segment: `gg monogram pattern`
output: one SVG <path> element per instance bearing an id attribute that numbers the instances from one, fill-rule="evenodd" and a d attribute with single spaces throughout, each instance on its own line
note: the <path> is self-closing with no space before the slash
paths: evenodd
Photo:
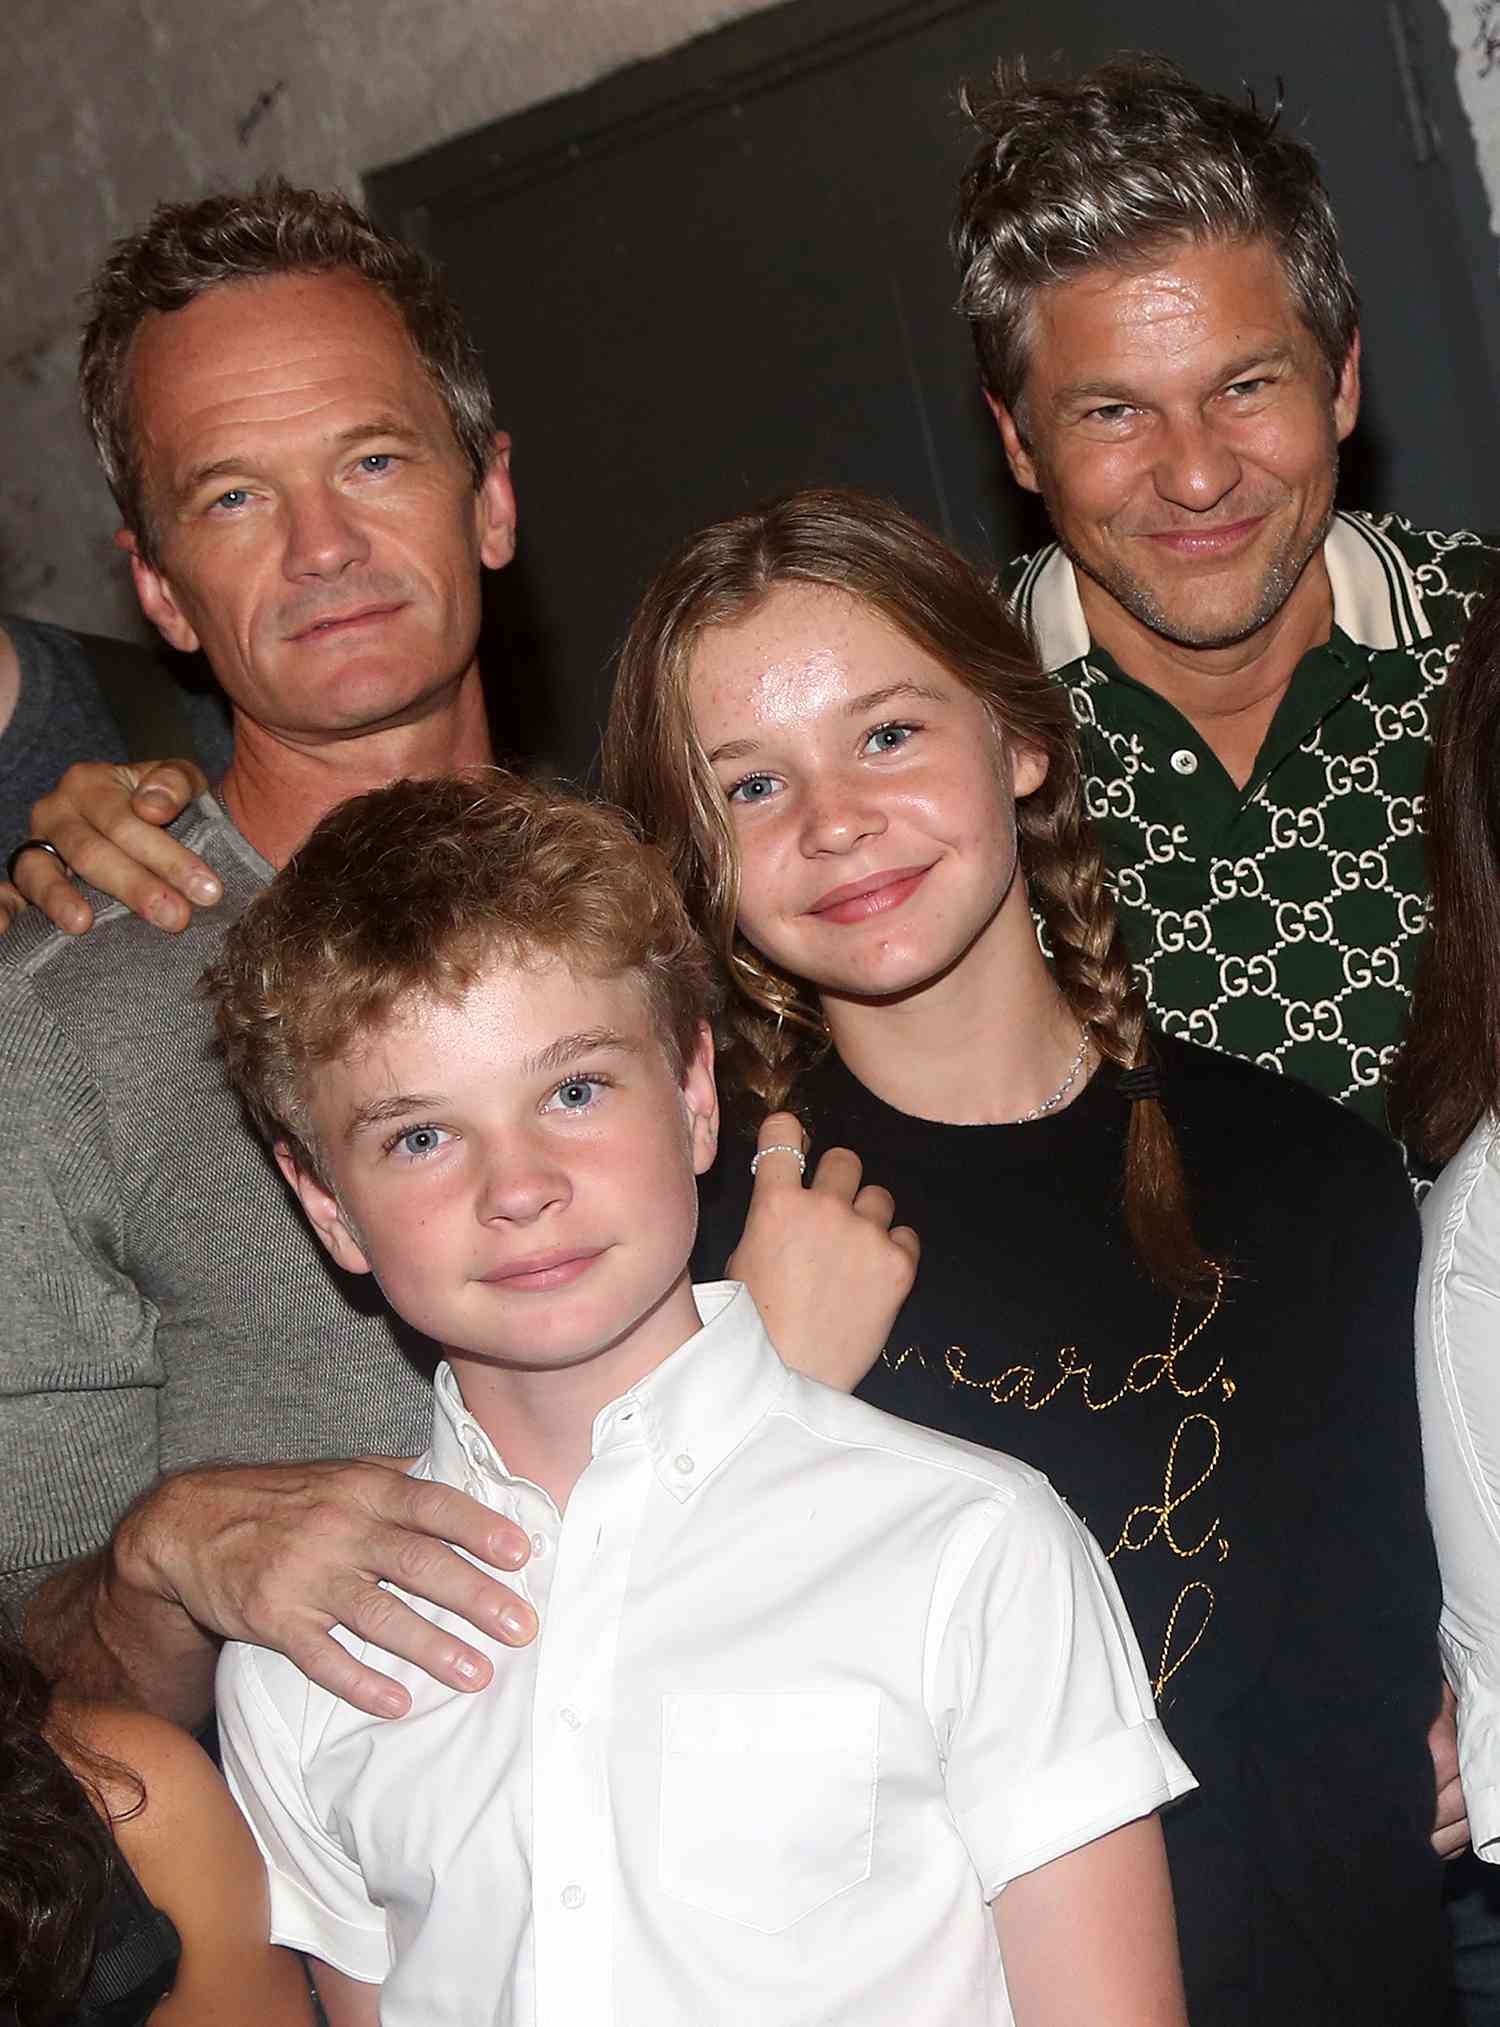
<path id="1" fill-rule="evenodd" d="M 1383 1078 L 1400 1045 L 1426 917 L 1422 832 L 1424 775 L 1441 689 L 1467 619 L 1487 584 L 1498 552 L 1474 534 L 1421 532 L 1394 518 L 1337 515 L 1324 550 L 1335 598 L 1332 638 L 1304 657 L 1269 731 L 1250 782 L 1238 789 L 1183 715 L 1088 643 L 1071 566 L 1055 545 L 1014 567 L 1006 584 L 1047 665 L 1067 687 L 1084 746 L 1089 806 L 1111 867 L 1125 934 L 1164 1030 L 1295 1076 L 1384 1126 Z"/>

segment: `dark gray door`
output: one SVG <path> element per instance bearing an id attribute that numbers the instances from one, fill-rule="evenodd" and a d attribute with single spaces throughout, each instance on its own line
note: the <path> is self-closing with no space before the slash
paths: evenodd
<path id="1" fill-rule="evenodd" d="M 373 206 L 440 257 L 481 344 L 515 449 L 522 518 L 522 560 L 493 587 L 485 644 L 498 724 L 514 751 L 581 776 L 591 762 L 613 654 L 640 586 L 671 545 L 700 524 L 792 483 L 850 481 L 896 496 L 978 557 L 999 558 L 1037 535 L 1037 523 L 1010 487 L 977 389 L 966 330 L 955 314 L 946 234 L 958 169 L 969 148 L 955 90 L 1005 51 L 1086 64 L 1128 40 L 1172 54 L 1203 83 L 1272 100 L 1283 76 L 1287 119 L 1321 154 L 1366 306 L 1367 410 L 1346 474 L 1346 498 L 1439 526 L 1500 525 L 1500 433 L 1490 361 L 1500 295 L 1471 142 L 1458 110 L 1438 0 L 1139 0 L 1127 16 L 1085 0 L 1021 6 L 795 0 L 660 60 L 369 178 Z"/>

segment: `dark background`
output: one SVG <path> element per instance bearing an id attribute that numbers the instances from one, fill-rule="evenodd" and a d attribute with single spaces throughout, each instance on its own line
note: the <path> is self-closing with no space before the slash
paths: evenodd
<path id="1" fill-rule="evenodd" d="M 1284 79 L 1285 121 L 1319 151 L 1365 306 L 1366 410 L 1345 464 L 1343 499 L 1444 527 L 1500 525 L 1495 356 L 1500 330 L 1496 252 L 1439 0 L 1135 0 L 1127 19 L 1088 0 L 1015 5 L 794 0 L 652 62 L 367 178 L 371 208 L 439 258 L 486 358 L 502 422 L 513 431 L 522 532 L 520 560 L 489 584 L 484 659 L 502 752 L 583 778 L 592 764 L 613 658 L 639 590 L 672 545 L 702 524 L 794 483 L 849 481 L 895 496 L 979 560 L 998 561 L 1041 536 L 1035 505 L 1012 489 L 978 388 L 966 326 L 957 315 L 946 236 L 959 169 L 971 147 L 955 93 L 1003 53 L 1081 67 L 1128 43 L 1169 53 L 1203 84 L 1273 102 Z"/>

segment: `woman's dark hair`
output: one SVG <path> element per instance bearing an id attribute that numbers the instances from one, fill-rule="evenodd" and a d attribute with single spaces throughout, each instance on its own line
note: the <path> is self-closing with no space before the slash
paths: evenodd
<path id="1" fill-rule="evenodd" d="M 118 1861 L 107 1817 L 50 1741 L 58 1741 L 90 1782 L 117 1781 L 124 1771 L 58 1731 L 51 1687 L 7 1622 L 0 1618 L 0 2022 L 6 2027 L 57 2027 L 72 2014 L 87 1982 Z"/>
<path id="2" fill-rule="evenodd" d="M 1431 900 L 1428 939 L 1415 993 L 1407 1045 L 1392 1081 L 1392 1121 L 1416 1152 L 1438 1163 L 1451 1158 L 1486 1111 L 1500 1111 L 1500 590 L 1492 587 L 1470 625 L 1446 683 L 1426 791 L 1428 869 Z"/>
<path id="3" fill-rule="evenodd" d="M 773 1110 L 784 1105 L 825 1039 L 817 1000 L 752 946 L 738 930 L 739 860 L 730 811 L 692 723 L 690 668 L 703 632 L 748 617 L 780 584 L 810 585 L 846 593 L 932 657 L 981 701 L 1000 742 L 1046 756 L 1042 785 L 1017 805 L 1018 848 L 1032 906 L 1045 927 L 1055 975 L 1070 1009 L 1100 1054 L 1125 1070 L 1151 1065 L 1153 1053 L 1145 1000 L 1123 942 L 1101 850 L 1087 816 L 1075 733 L 1066 693 L 1043 673 L 1015 620 L 969 562 L 899 508 L 851 489 L 801 491 L 701 531 L 668 561 L 645 593 L 623 649 L 604 740 L 604 785 L 666 855 L 695 921 L 724 966 L 731 988 L 720 1046 L 726 1074 Z M 1180 1152 L 1168 1116 L 1154 1096 L 1132 1102 L 1123 1193 L 1128 1227 L 1143 1264 L 1159 1282 L 1184 1293 L 1207 1286 L 1215 1273 L 1194 1237 Z"/>

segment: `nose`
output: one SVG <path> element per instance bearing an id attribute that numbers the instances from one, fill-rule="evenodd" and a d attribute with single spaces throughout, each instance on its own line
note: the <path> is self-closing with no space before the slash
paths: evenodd
<path id="1" fill-rule="evenodd" d="M 829 775 L 809 784 L 804 794 L 800 838 L 802 853 L 809 857 L 847 854 L 871 837 L 883 835 L 888 821 L 872 786 L 856 777 Z"/>
<path id="2" fill-rule="evenodd" d="M 1203 416 L 1197 414 L 1170 422 L 1164 433 L 1154 475 L 1157 492 L 1165 500 L 1195 512 L 1206 512 L 1218 504 L 1239 482 L 1242 467 L 1234 450 Z"/>
<path id="3" fill-rule="evenodd" d="M 355 509 L 336 489 L 314 483 L 288 501 L 283 569 L 287 577 L 296 580 L 334 578 L 350 565 L 368 561 L 370 544 Z"/>
<path id="4" fill-rule="evenodd" d="M 571 1186 L 566 1171 L 552 1150 L 533 1136 L 508 1137 L 506 1143 L 489 1151 L 481 1179 L 477 1211 L 481 1223 L 528 1225 L 565 1206 L 571 1199 Z"/>

